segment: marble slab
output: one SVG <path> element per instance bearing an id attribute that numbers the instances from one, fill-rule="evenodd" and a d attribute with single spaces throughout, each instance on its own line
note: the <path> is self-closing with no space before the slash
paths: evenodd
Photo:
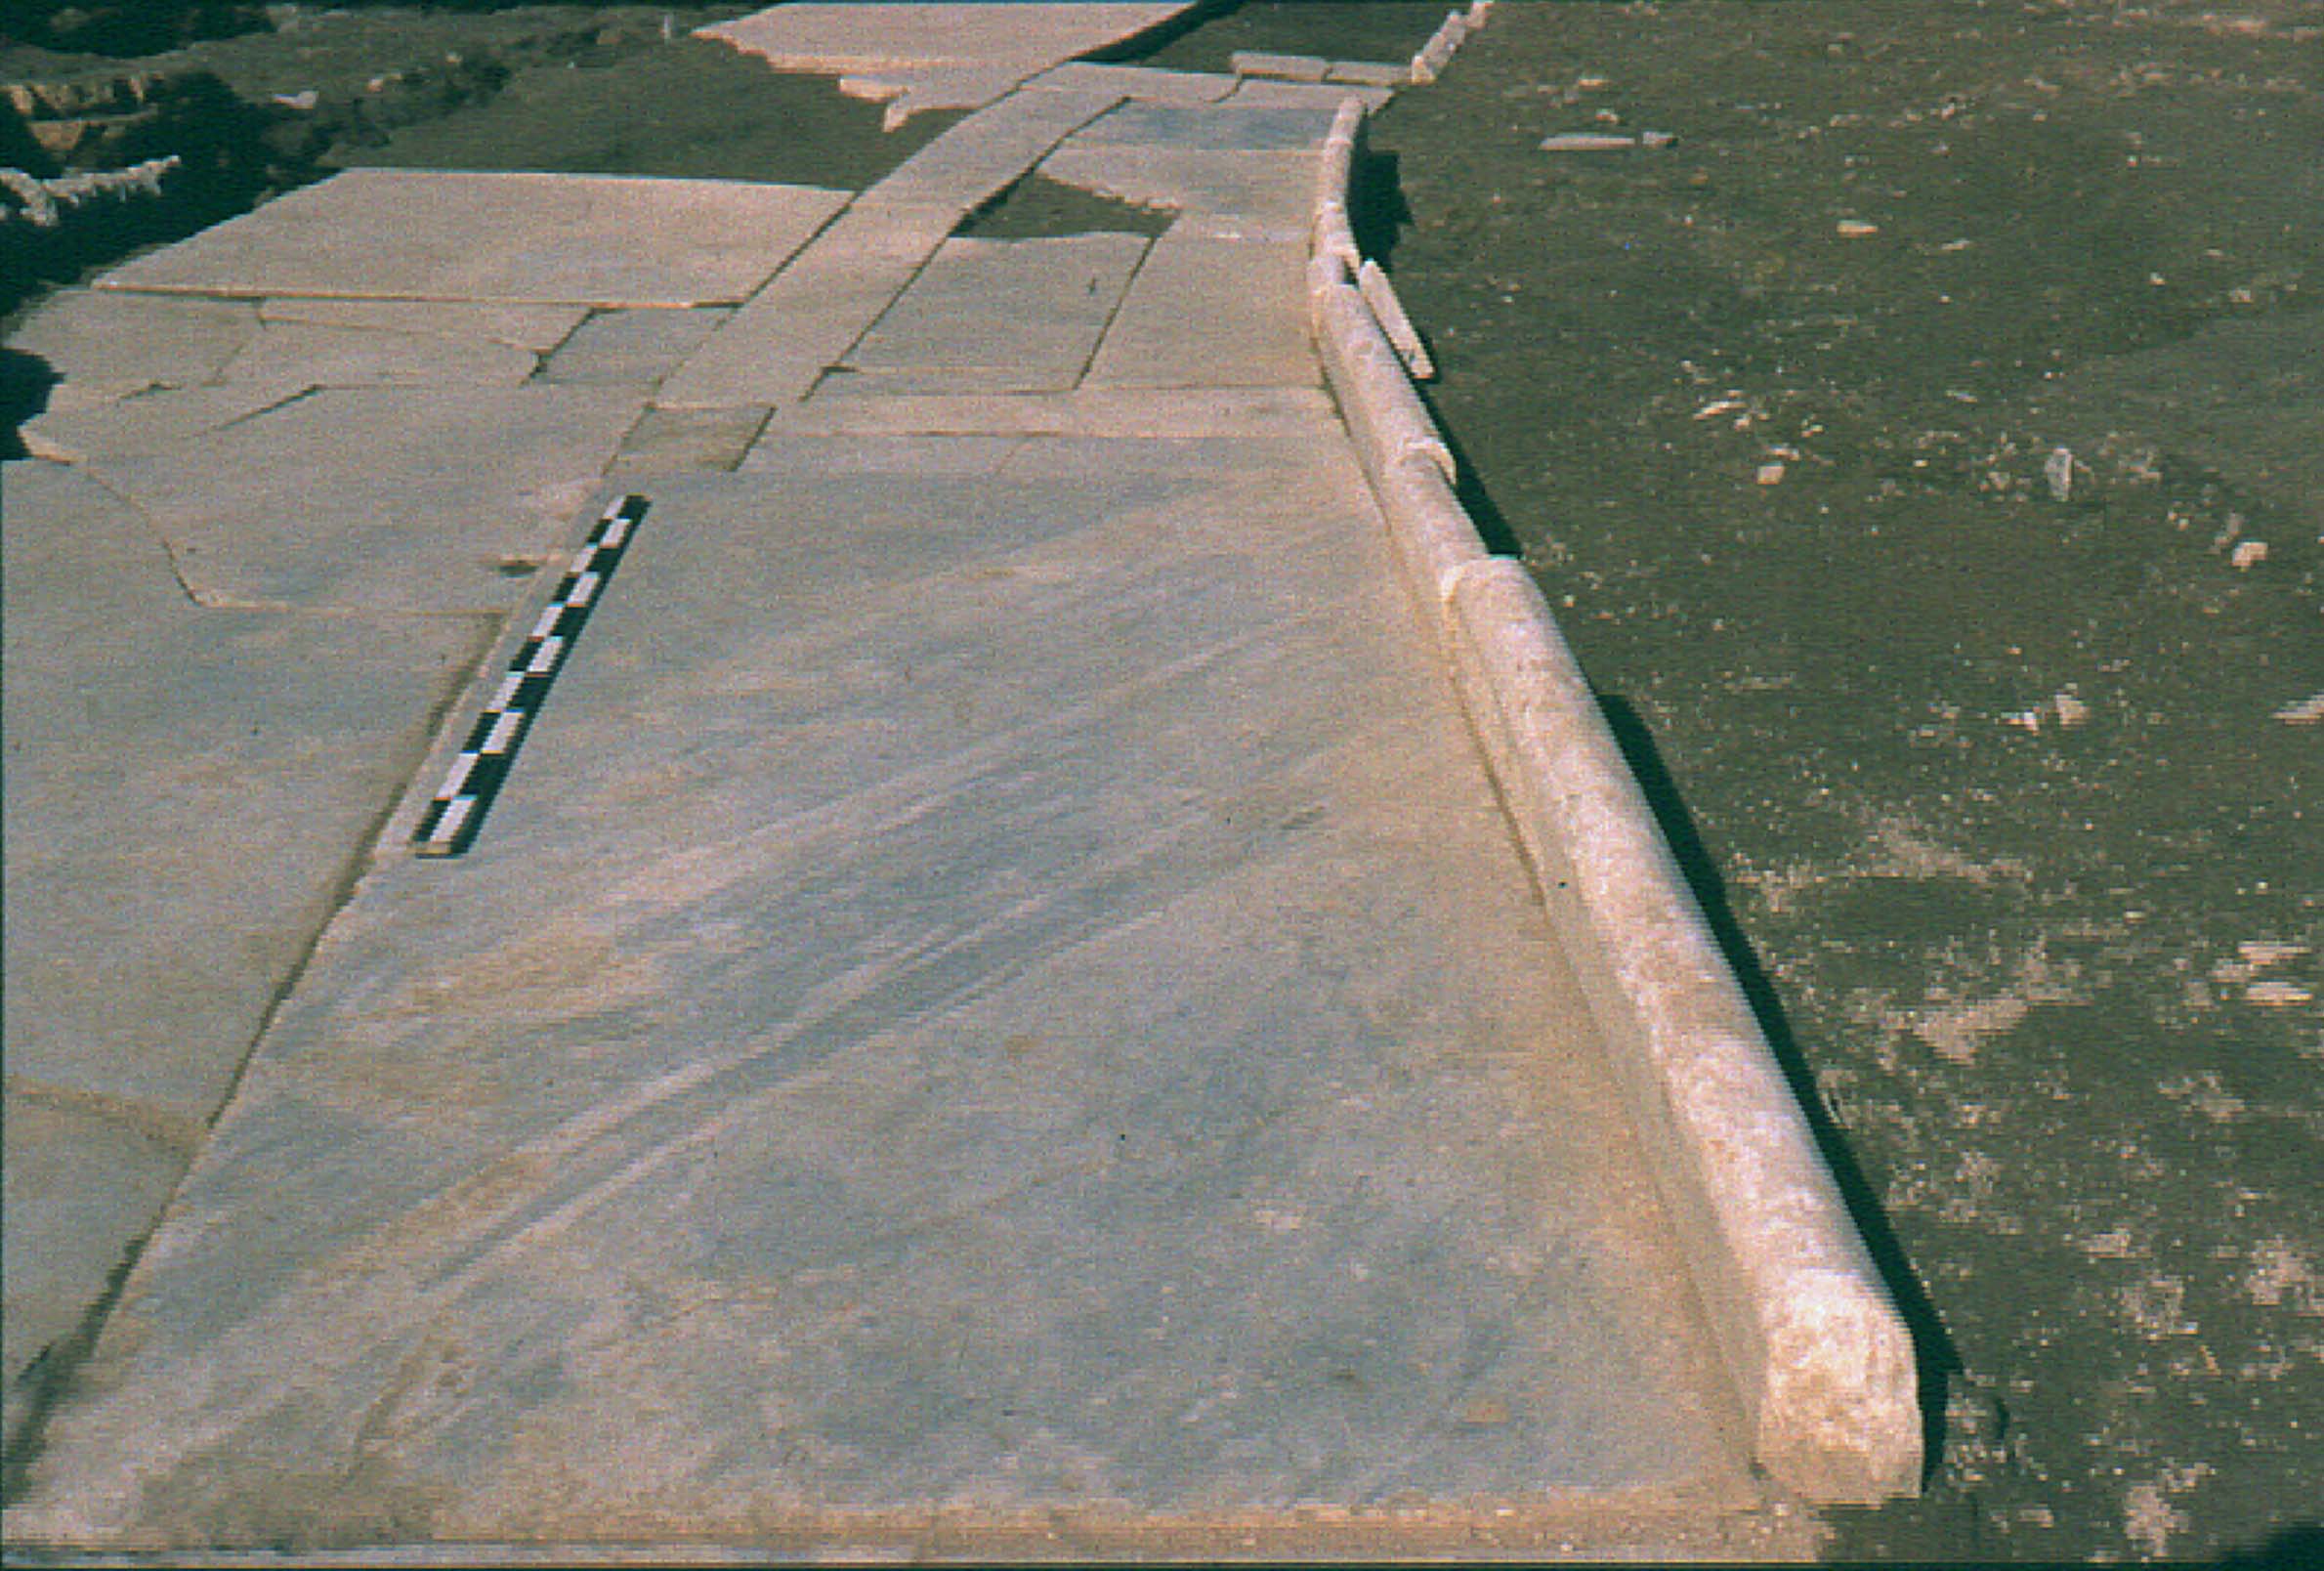
<path id="1" fill-rule="evenodd" d="M 136 259 L 99 277 L 98 288 L 233 296 L 308 296 L 531 304 L 684 306 L 734 302 L 745 298 L 847 201 L 847 193 L 811 188 L 702 180 L 359 168 L 290 192 L 175 246 Z"/>

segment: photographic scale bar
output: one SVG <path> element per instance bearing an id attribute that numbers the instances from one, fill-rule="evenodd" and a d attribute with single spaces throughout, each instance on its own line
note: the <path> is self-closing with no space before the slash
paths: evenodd
<path id="1" fill-rule="evenodd" d="M 459 856 L 471 846 L 564 659 L 605 590 L 649 504 L 644 496 L 629 494 L 608 508 L 573 560 L 504 674 L 415 829 L 412 842 L 421 856 Z"/>

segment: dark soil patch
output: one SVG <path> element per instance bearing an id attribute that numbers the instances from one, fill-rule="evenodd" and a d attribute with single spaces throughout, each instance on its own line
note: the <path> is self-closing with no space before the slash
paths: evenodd
<path id="1" fill-rule="evenodd" d="M 1402 64 L 1411 61 L 1453 7 L 1445 0 L 1224 0 L 1207 6 L 1182 23 L 1126 47 L 1117 57 L 1156 67 L 1223 73 L 1236 51 L 1252 51 Z"/>
<path id="2" fill-rule="evenodd" d="M 2317 634 L 2324 417 L 2322 10 L 2278 0 L 2224 17 L 2184 5 L 1705 3 L 1503 6 L 1435 88 L 1403 96 L 1374 125 L 1412 213 L 1392 259 L 1403 297 L 1439 351 L 1437 403 L 1596 682 L 1656 755 L 1697 876 L 1866 1185 L 1948 1387 L 1939 1463 L 1926 1501 L 1838 1516 L 1838 1553 L 1949 1559 L 2295 1552 L 2324 1478 L 2324 1239 L 2314 1184 L 2324 1136 L 2315 724 L 2298 718 L 2324 683 Z M 1544 153 L 1551 132 L 1652 128 L 1679 138 L 1659 151 Z"/>
<path id="3" fill-rule="evenodd" d="M 330 164 L 605 173 L 740 180 L 858 190 L 875 181 L 962 116 L 954 112 L 916 115 L 895 133 L 882 133 L 880 106 L 841 97 L 828 79 L 775 73 L 764 63 L 718 42 L 680 37 L 658 47 L 622 52 L 601 62 L 566 61 L 518 70 L 488 99 L 369 138 L 342 138 L 325 155 Z"/>
<path id="4" fill-rule="evenodd" d="M 1082 191 L 1036 173 L 1021 179 L 962 221 L 956 232 L 963 236 L 997 239 L 1052 237 L 1091 233 L 1128 233 L 1154 236 L 1165 231 L 1176 216 L 1170 210 L 1147 207 Z"/>

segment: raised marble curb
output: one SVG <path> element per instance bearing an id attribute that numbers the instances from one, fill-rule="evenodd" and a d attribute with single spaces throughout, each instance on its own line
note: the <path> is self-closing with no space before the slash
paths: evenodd
<path id="1" fill-rule="evenodd" d="M 1418 86 L 1432 83 L 1443 70 L 1465 38 L 1472 25 L 1472 19 L 1456 10 L 1448 14 L 1444 21 L 1411 62 L 1410 80 Z M 1481 17 L 1473 24 L 1481 25 Z"/>
<path id="2" fill-rule="evenodd" d="M 1362 259 L 1357 272 L 1357 284 L 1364 301 L 1415 381 L 1432 380 L 1435 375 L 1434 363 L 1423 342 L 1410 318 L 1385 273 L 1371 259 Z"/>
<path id="3" fill-rule="evenodd" d="M 1866 1503 L 1918 1491 L 1923 1446 L 1913 1342 L 1867 1252 L 1786 1080 L 1540 589 L 1521 563 L 1491 557 L 1454 491 L 1453 460 L 1354 274 L 1365 268 L 1345 220 L 1346 183 L 1363 106 L 1350 100 L 1320 161 L 1339 184 L 1319 189 L 1310 270 L 1312 313 L 1322 362 L 1381 505 L 1408 583 L 1442 634 L 1464 705 L 1616 1060 L 1611 1067 L 1624 1090 L 1748 1422 L 1751 1454 L 1782 1488 L 1818 1503 Z"/>

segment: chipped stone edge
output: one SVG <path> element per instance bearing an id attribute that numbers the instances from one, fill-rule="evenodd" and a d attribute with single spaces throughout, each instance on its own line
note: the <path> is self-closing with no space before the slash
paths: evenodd
<path id="1" fill-rule="evenodd" d="M 1742 1403 L 1753 1456 L 1778 1485 L 1812 1503 L 1854 1504 L 1918 1493 L 1923 1455 L 1913 1340 L 1861 1239 L 1798 1105 L 1538 585 L 1520 562 L 1491 556 L 1456 494 L 1454 459 L 1356 277 L 1365 267 L 1347 221 L 1345 191 L 1365 109 L 1353 97 L 1341 106 L 1321 158 L 1309 271 L 1313 325 L 1327 375 L 1386 518 L 1407 584 L 1444 641 L 1464 706 L 1614 1056 L 1613 1066 L 1676 1227 L 1697 1292 Z"/>

